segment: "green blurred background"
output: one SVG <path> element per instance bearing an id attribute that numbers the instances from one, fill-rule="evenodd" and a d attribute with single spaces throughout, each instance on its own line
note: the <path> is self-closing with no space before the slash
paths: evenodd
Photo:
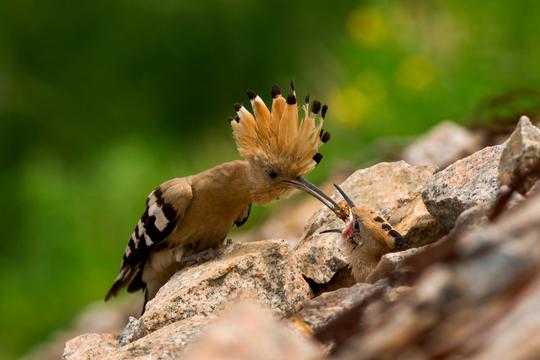
<path id="1" fill-rule="evenodd" d="M 330 105 L 327 126 L 334 138 L 323 150 L 326 159 L 309 178 L 318 183 L 343 162 L 353 166 L 377 159 L 377 149 L 370 145 L 377 137 L 417 135 L 444 118 L 464 122 L 481 99 L 516 88 L 540 88 L 540 1 L 297 1 L 249 1 L 122 0 L 60 1 L 17 0 L 0 2 L 0 183 L 3 195 L 0 210 L 0 359 L 16 358 L 57 329 L 67 325 L 85 304 L 102 299 L 118 269 L 123 249 L 151 188 L 168 178 L 195 173 L 220 162 L 237 158 L 227 121 L 235 101 L 247 101 L 244 90 L 252 88 L 268 100 L 271 83 L 277 82 L 285 86 L 293 78 L 302 97 L 307 92 Z M 248 225 L 255 226 L 269 211 L 258 208 Z"/>

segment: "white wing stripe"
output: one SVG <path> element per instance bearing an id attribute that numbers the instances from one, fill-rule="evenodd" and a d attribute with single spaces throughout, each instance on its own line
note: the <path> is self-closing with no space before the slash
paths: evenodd
<path id="1" fill-rule="evenodd" d="M 166 228 L 169 222 L 162 210 L 162 208 L 156 205 L 152 205 L 149 209 L 149 216 L 155 216 L 156 220 L 155 223 L 155 227 L 161 232 Z"/>
<path id="2" fill-rule="evenodd" d="M 147 246 L 149 246 L 153 245 L 153 241 L 150 238 L 145 232 L 144 234 L 145 242 Z"/>

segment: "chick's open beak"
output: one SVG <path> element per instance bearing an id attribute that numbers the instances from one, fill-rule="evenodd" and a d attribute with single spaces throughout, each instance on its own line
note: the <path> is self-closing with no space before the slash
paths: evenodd
<path id="1" fill-rule="evenodd" d="M 284 182 L 313 196 L 321 202 L 336 214 L 336 216 L 345 222 L 350 224 L 353 220 L 353 216 L 352 209 L 356 206 L 352 200 L 338 185 L 334 184 L 334 185 L 345 201 L 348 207 L 342 207 L 331 198 L 313 184 L 302 177 L 298 177 L 293 180 L 284 180 Z M 321 234 L 326 233 L 343 233 L 344 229 L 328 229 L 320 232 Z"/>
<path id="2" fill-rule="evenodd" d="M 329 233 L 339 233 L 345 235 L 349 235 L 352 231 L 352 225 L 354 221 L 353 209 L 355 205 L 351 198 L 346 194 L 340 186 L 334 184 L 335 187 L 344 199 L 349 209 L 343 209 L 343 207 L 339 206 L 340 211 L 338 212 L 334 211 L 339 218 L 349 225 L 343 229 L 328 229 L 320 232 L 320 234 Z M 348 213 L 348 220 L 347 217 L 347 211 Z"/>
<path id="3" fill-rule="evenodd" d="M 343 229 L 329 229 L 319 232 L 319 234 L 332 233 L 337 233 L 341 234 L 343 231 Z"/>

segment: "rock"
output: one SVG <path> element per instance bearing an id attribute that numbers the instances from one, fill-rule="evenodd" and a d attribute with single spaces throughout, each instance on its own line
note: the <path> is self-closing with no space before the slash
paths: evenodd
<path id="1" fill-rule="evenodd" d="M 486 341 L 482 344 L 475 357 L 477 360 L 486 360 L 499 358 L 501 354 L 506 354 L 504 358 L 511 359 L 531 359 L 536 357 L 540 352 L 540 277 L 536 277 L 529 288 L 527 297 L 518 303 L 517 306 L 510 308 L 506 316 L 484 334 Z"/>
<path id="2" fill-rule="evenodd" d="M 304 307 L 294 316 L 309 326 L 312 331 L 318 331 L 325 326 L 331 321 L 338 317 L 346 310 L 350 309 L 354 305 L 364 300 L 369 298 L 374 294 L 379 292 L 387 286 L 383 282 L 376 284 L 358 283 L 350 287 L 338 289 L 339 290 L 324 293 L 306 303 Z"/>
<path id="3" fill-rule="evenodd" d="M 540 176 L 537 169 L 536 174 L 530 174 L 538 167 L 540 160 L 540 129 L 533 125 L 527 116 L 522 116 L 520 119 L 516 129 L 505 144 L 505 147 L 501 157 L 499 168 L 500 180 L 501 184 L 508 185 L 512 185 L 518 176 L 527 176 L 527 180 L 523 186 L 523 189 L 517 189 L 523 193 L 527 192 L 533 185 Z"/>
<path id="4" fill-rule="evenodd" d="M 451 121 L 445 121 L 438 124 L 426 134 L 407 147 L 402 154 L 402 158 L 411 165 L 430 165 L 442 169 L 459 159 L 470 154 L 480 148 L 480 139 L 463 127 Z"/>
<path id="5" fill-rule="evenodd" d="M 407 286 L 390 287 L 387 281 L 382 280 L 374 284 L 359 284 L 347 289 L 341 289 L 335 292 L 321 295 L 322 299 L 313 301 L 314 307 L 300 313 L 307 321 L 313 325 L 315 331 L 314 337 L 333 351 L 342 347 L 345 341 L 364 327 L 363 319 L 367 317 L 377 318 L 396 302 L 400 300 L 412 290 Z M 330 311 L 334 306 L 337 311 L 334 315 Z M 318 314 L 319 310 L 323 314 Z"/>
<path id="6" fill-rule="evenodd" d="M 425 184 L 432 176 L 434 168 L 426 166 L 412 166 L 402 161 L 391 163 L 381 163 L 366 169 L 358 170 L 350 176 L 340 185 L 344 190 L 356 203 L 368 206 L 381 215 L 387 218 L 399 208 L 405 206 L 416 198 Z M 337 271 L 348 265 L 344 255 L 338 245 L 339 234 L 320 234 L 320 231 L 341 226 L 342 222 L 327 207 L 323 207 L 315 213 L 306 227 L 299 243 L 295 250 L 303 275 L 319 284 L 328 283 Z M 333 199 L 340 199 L 334 191 Z"/>
<path id="7" fill-rule="evenodd" d="M 410 247 L 419 247 L 433 242 L 437 240 L 442 236 L 444 232 L 435 219 L 428 211 L 422 199 L 421 194 L 418 194 L 413 200 L 403 207 L 394 212 L 388 220 L 395 228 L 407 241 Z"/>
<path id="8" fill-rule="evenodd" d="M 161 288 L 155 298 L 148 303 L 144 315 L 125 332 L 124 337 L 129 341 L 134 341 L 140 337 L 177 321 L 184 321 L 196 316 L 207 316 L 215 314 L 221 309 L 222 305 L 236 298 L 246 292 L 254 292 L 258 300 L 272 309 L 281 316 L 287 316 L 300 309 L 311 296 L 309 287 L 302 277 L 295 258 L 284 240 L 267 240 L 240 244 L 229 253 L 217 259 L 179 271 Z"/>
<path id="9" fill-rule="evenodd" d="M 521 174 L 529 170 L 540 158 L 540 130 L 530 123 L 526 117 L 522 117 L 516 129 L 507 142 L 503 144 L 485 148 L 465 158 L 458 161 L 435 175 L 426 185 L 422 191 L 422 199 L 428 210 L 435 218 L 444 231 L 448 232 L 454 225 L 459 215 L 465 210 L 481 204 L 492 204 L 495 200 L 502 185 L 509 184 L 516 174 Z M 527 191 L 535 182 L 531 182 L 523 191 Z"/>
<path id="10" fill-rule="evenodd" d="M 302 336 L 284 323 L 274 318 L 271 312 L 252 303 L 245 302 L 235 305 L 229 309 L 214 323 L 209 327 L 195 343 L 189 346 L 182 358 L 188 360 L 210 359 L 215 360 L 287 359 L 314 360 L 325 358 L 324 350 L 318 345 L 309 339 Z"/>
<path id="11" fill-rule="evenodd" d="M 184 321 L 180 321 L 170 324 L 159 329 L 142 338 L 121 347 L 118 347 L 101 358 L 104 360 L 125 360 L 142 358 L 155 359 L 178 359 L 185 349 L 187 345 L 194 341 L 203 330 L 217 316 L 212 315 L 208 316 L 194 316 Z"/>
<path id="12" fill-rule="evenodd" d="M 116 349 L 117 345 L 117 336 L 110 334 L 103 334 L 89 333 L 77 337 L 71 340 L 66 343 L 63 355 L 63 359 L 72 360 L 88 360 L 100 358 Z"/>
<path id="13" fill-rule="evenodd" d="M 535 196 L 540 193 L 540 181 L 536 181 L 535 183 L 529 190 L 526 194 L 526 197 L 531 197 Z"/>
<path id="14" fill-rule="evenodd" d="M 440 172 L 435 174 L 422 191 L 422 199 L 428 210 L 435 218 L 444 231 L 449 231 L 454 225 L 457 218 L 464 210 L 483 203 L 493 202 L 500 186 L 498 175 L 498 166 L 504 148 L 503 144 L 485 148 L 464 159 L 458 161 Z"/>
<path id="15" fill-rule="evenodd" d="M 540 198 L 536 197 L 527 201 L 488 226 L 468 233 L 455 243 L 455 250 L 451 257 L 427 268 L 407 297 L 375 318 L 365 315 L 363 319 L 364 326 L 358 335 L 350 340 L 348 346 L 341 350 L 339 359 L 369 359 L 392 358 L 409 359 L 450 358 L 492 358 L 505 354 L 505 358 L 536 358 L 538 353 L 538 338 L 534 335 L 540 327 L 540 319 L 536 314 L 540 300 L 540 248 L 537 243 L 540 236 Z"/>
<path id="16" fill-rule="evenodd" d="M 404 264 L 404 261 L 414 254 L 415 254 L 422 249 L 417 248 L 413 248 L 403 251 L 390 253 L 383 255 L 376 268 L 368 277 L 366 280 L 369 283 L 374 283 L 382 279 L 386 279 L 392 277 L 392 280 L 396 281 L 405 281 L 407 277 L 407 273 L 411 270 Z"/>
<path id="17" fill-rule="evenodd" d="M 134 297 L 119 299 L 113 302 L 107 303 L 100 301 L 92 303 L 83 309 L 73 322 L 64 329 L 56 331 L 43 343 L 36 346 L 28 353 L 23 356 L 20 360 L 55 360 L 61 358 L 68 340 L 72 339 L 81 334 L 90 333 L 111 333 L 116 334 L 122 331 L 126 323 L 126 318 L 131 315 L 139 314 L 142 304 L 141 300 Z M 92 341 L 92 337 L 87 337 L 87 340 Z"/>

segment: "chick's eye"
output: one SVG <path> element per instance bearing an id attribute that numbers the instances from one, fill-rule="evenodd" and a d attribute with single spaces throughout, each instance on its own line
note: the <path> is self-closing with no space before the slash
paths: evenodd
<path id="1" fill-rule="evenodd" d="M 272 169 L 270 169 L 266 171 L 266 173 L 271 179 L 275 179 L 278 175 L 277 172 Z"/>
<path id="2" fill-rule="evenodd" d="M 359 232 L 360 231 L 360 227 L 358 222 L 354 222 L 354 230 L 355 232 Z"/>

